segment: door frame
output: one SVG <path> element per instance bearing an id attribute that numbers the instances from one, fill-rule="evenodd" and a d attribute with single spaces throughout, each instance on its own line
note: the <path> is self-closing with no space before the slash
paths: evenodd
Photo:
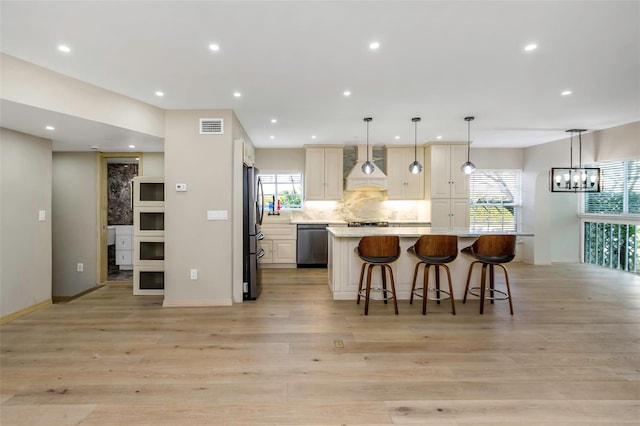
<path id="1" fill-rule="evenodd" d="M 108 206 L 107 183 L 107 175 L 108 171 L 107 162 L 108 158 L 138 158 L 138 176 L 142 176 L 143 152 L 101 152 L 98 156 L 98 165 L 97 169 L 99 186 L 98 193 L 98 207 L 97 212 L 98 216 L 97 220 L 99 237 L 97 245 L 98 271 L 97 276 L 101 285 L 107 282 L 108 260 L 107 235 L 107 230 L 108 222 L 107 218 Z"/>

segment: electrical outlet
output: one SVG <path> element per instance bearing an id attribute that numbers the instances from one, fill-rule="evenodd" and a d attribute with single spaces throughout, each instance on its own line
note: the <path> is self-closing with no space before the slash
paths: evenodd
<path id="1" fill-rule="evenodd" d="M 190 279 L 193 280 L 197 280 L 198 276 L 198 272 L 197 269 L 191 269 L 190 272 Z"/>
<path id="2" fill-rule="evenodd" d="M 83 272 L 83 263 L 78 263 L 77 266 L 77 272 Z"/>

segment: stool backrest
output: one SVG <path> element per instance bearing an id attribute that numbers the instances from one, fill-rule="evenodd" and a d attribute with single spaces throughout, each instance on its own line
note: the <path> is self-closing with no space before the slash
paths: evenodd
<path id="1" fill-rule="evenodd" d="M 422 235 L 414 245 L 415 252 L 418 256 L 437 257 L 457 256 L 458 251 L 457 242 L 457 236 L 451 235 Z"/>
<path id="2" fill-rule="evenodd" d="M 479 256 L 500 258 L 512 260 L 515 255 L 516 247 L 516 235 L 481 235 L 473 244 L 473 251 L 475 255 Z"/>
<path id="3" fill-rule="evenodd" d="M 359 255 L 369 258 L 385 258 L 398 257 L 400 254 L 399 236 L 368 236 L 366 237 L 362 237 L 359 243 L 358 248 Z"/>

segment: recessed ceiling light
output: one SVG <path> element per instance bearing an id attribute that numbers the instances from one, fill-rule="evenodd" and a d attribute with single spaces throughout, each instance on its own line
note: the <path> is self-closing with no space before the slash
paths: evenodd
<path id="1" fill-rule="evenodd" d="M 165 94 L 161 91 L 157 91 L 156 90 L 155 95 L 159 97 L 163 97 L 164 95 Z"/>
<path id="2" fill-rule="evenodd" d="M 572 94 L 572 91 L 570 90 L 565 90 L 560 94 L 563 96 L 568 96 Z"/>
<path id="3" fill-rule="evenodd" d="M 273 118 L 275 119 L 271 119 L 271 123 L 275 123 L 273 124 L 277 123 L 277 119 Z"/>
<path id="4" fill-rule="evenodd" d="M 234 92 L 233 95 L 235 97 L 240 97 L 242 96 L 240 92 Z"/>
<path id="5" fill-rule="evenodd" d="M 396 141 L 397 140 L 400 139 L 400 136 L 395 136 Z"/>
<path id="6" fill-rule="evenodd" d="M 316 135 L 312 135 L 311 137 L 312 139 L 316 139 L 317 136 Z"/>
<path id="7" fill-rule="evenodd" d="M 526 45 L 524 49 L 526 51 L 532 51 L 538 48 L 537 44 L 533 43 L 530 44 Z"/>
<path id="8" fill-rule="evenodd" d="M 209 47 L 210 50 L 215 51 L 219 51 L 220 48 L 218 44 L 210 44 Z"/>
<path id="9" fill-rule="evenodd" d="M 369 48 L 372 50 L 375 50 L 379 48 L 380 47 L 380 43 L 374 41 L 369 44 Z"/>
<path id="10" fill-rule="evenodd" d="M 59 46 L 58 44 L 58 50 L 65 53 L 70 53 L 71 49 L 69 46 L 60 44 Z"/>
<path id="11" fill-rule="evenodd" d="M 131 149 L 134 149 L 136 147 L 133 145 L 129 145 L 130 150 Z"/>
<path id="12" fill-rule="evenodd" d="M 276 136 L 272 135 L 268 138 L 273 139 L 275 139 L 275 137 Z"/>
<path id="13" fill-rule="evenodd" d="M 55 130 L 55 127 L 50 125 L 47 125 L 46 128 L 46 130 L 52 131 Z"/>
<path id="14" fill-rule="evenodd" d="M 435 138 L 439 140 L 443 138 L 442 135 L 438 135 L 439 136 L 435 136 L 437 137 Z"/>
<path id="15" fill-rule="evenodd" d="M 343 92 L 343 94 L 345 97 L 349 97 L 351 95 L 351 91 L 347 90 Z"/>

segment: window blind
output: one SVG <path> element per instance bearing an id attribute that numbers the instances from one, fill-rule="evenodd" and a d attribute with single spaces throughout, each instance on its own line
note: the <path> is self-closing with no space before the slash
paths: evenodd
<path id="1" fill-rule="evenodd" d="M 519 207 L 521 203 L 521 170 L 477 170 L 469 177 L 470 193 L 470 227 L 489 230 L 517 231 L 519 219 Z"/>
<path id="2" fill-rule="evenodd" d="M 584 209 L 585 213 L 604 214 L 640 214 L 640 160 L 629 160 L 631 161 L 601 163 L 596 165 L 601 168 L 601 192 L 597 193 L 587 193 L 584 198 L 585 202 Z"/>

